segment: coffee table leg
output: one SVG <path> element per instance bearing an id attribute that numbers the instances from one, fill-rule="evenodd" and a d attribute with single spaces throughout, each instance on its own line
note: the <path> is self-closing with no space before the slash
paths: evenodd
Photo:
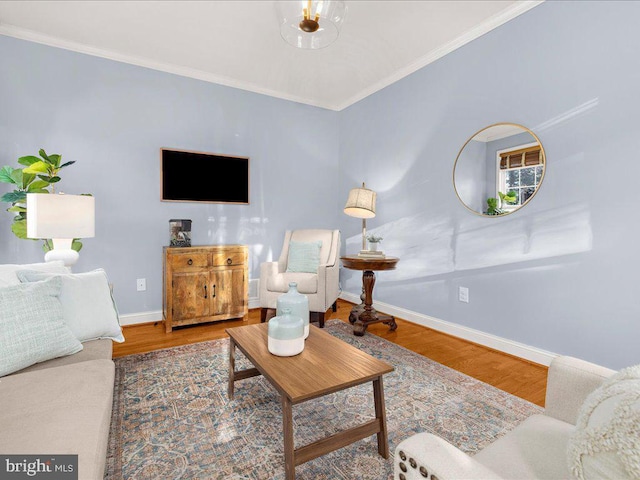
<path id="1" fill-rule="evenodd" d="M 373 388 L 376 418 L 380 420 L 381 431 L 377 433 L 378 451 L 381 456 L 386 459 L 389 457 L 389 450 L 386 420 L 386 415 L 384 397 L 383 384 L 382 375 L 373 381 Z"/>
<path id="2" fill-rule="evenodd" d="M 290 400 L 283 394 L 281 402 L 282 403 L 283 425 L 284 448 L 285 464 L 285 480 L 295 480 L 294 446 L 292 412 L 292 405 Z"/>
<path id="3" fill-rule="evenodd" d="M 234 394 L 234 388 L 235 366 L 235 351 L 236 345 L 234 340 L 230 337 L 229 352 L 229 368 L 228 391 L 228 398 L 233 400 Z"/>

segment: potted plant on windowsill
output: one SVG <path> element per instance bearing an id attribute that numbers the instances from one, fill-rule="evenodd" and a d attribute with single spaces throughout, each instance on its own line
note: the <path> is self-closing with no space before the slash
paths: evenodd
<path id="1" fill-rule="evenodd" d="M 518 195 L 516 191 L 511 190 L 506 193 L 498 192 L 498 193 L 500 200 L 501 205 L 499 206 L 503 209 L 504 209 L 506 205 L 512 205 L 516 203 L 518 199 L 517 196 Z"/>
<path id="2" fill-rule="evenodd" d="M 491 197 L 487 199 L 487 209 L 484 213 L 487 215 L 503 215 L 511 212 L 509 211 L 511 210 L 505 209 L 505 205 L 512 205 L 516 203 L 518 199 L 517 196 L 517 192 L 513 191 L 510 191 L 506 193 L 498 192 L 499 198 Z M 498 202 L 500 202 L 500 206 L 498 206 Z"/>
<path id="3" fill-rule="evenodd" d="M 376 234 L 372 234 L 367 236 L 367 239 L 369 243 L 369 249 L 372 251 L 378 251 L 378 244 L 383 241 L 383 237 L 375 235 Z"/>

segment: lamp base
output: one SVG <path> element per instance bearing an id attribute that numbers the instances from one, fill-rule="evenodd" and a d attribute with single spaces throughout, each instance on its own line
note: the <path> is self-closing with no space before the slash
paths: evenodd
<path id="1" fill-rule="evenodd" d="M 69 267 L 77 262 L 79 258 L 79 253 L 71 248 L 72 239 L 53 239 L 53 249 L 45 253 L 45 262 L 63 261 L 65 266 Z"/>

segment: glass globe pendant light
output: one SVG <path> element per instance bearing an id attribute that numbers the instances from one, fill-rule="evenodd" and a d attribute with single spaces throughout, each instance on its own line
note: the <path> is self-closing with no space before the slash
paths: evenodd
<path id="1" fill-rule="evenodd" d="M 286 42 L 295 47 L 305 49 L 318 49 L 326 47 L 335 41 L 338 37 L 347 12 L 347 7 L 344 1 L 328 0 L 320 1 L 305 0 L 301 1 L 279 1 L 275 3 L 279 15 L 281 35 Z"/>

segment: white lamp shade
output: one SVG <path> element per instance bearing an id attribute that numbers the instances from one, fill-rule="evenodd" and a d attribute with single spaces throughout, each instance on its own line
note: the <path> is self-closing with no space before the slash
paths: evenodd
<path id="1" fill-rule="evenodd" d="M 53 194 L 27 194 L 27 237 L 43 239 L 63 239 L 86 238 L 95 237 L 95 198 L 91 196 L 81 195 Z"/>
<path id="2" fill-rule="evenodd" d="M 355 188 L 350 191 L 346 204 L 344 208 L 344 213 L 350 216 L 360 218 L 371 218 L 375 217 L 376 192 L 375 191 L 363 187 L 359 188 Z"/>

